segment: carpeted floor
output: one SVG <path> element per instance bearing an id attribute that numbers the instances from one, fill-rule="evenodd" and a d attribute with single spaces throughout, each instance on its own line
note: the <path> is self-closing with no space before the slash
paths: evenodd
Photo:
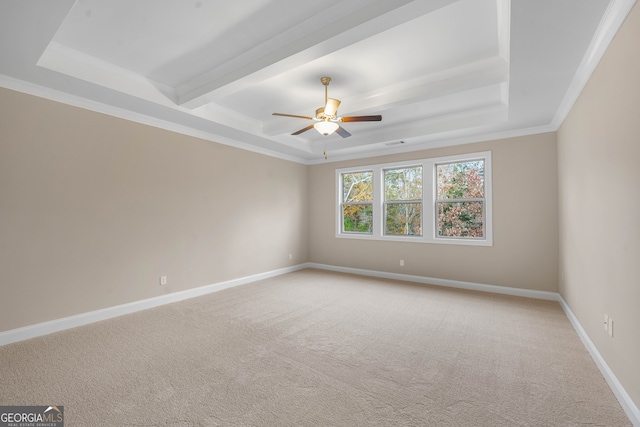
<path id="1" fill-rule="evenodd" d="M 556 302 L 435 287 L 309 269 L 197 298 L 18 343 L 0 347 L 0 405 L 64 405 L 66 426 L 528 426 L 631 425 L 573 328 Z"/>

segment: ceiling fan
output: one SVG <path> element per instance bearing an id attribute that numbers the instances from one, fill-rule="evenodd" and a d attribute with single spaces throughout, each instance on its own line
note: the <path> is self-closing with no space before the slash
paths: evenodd
<path id="1" fill-rule="evenodd" d="M 310 125 L 291 134 L 298 135 L 312 128 L 314 128 L 323 135 L 329 135 L 335 132 L 344 138 L 351 136 L 349 132 L 340 126 L 339 123 L 348 122 L 382 121 L 382 115 L 352 116 L 338 117 L 337 111 L 341 101 L 336 99 L 328 98 L 328 86 L 331 80 L 331 77 L 321 77 L 321 82 L 325 87 L 325 105 L 317 109 L 315 113 L 315 117 L 280 113 L 272 113 L 276 116 L 292 117 L 315 121 L 316 123 Z"/>

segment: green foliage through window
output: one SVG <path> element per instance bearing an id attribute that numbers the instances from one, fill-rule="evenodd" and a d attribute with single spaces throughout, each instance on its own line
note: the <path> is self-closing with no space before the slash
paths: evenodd
<path id="1" fill-rule="evenodd" d="M 343 230 L 346 232 L 371 233 L 373 225 L 372 205 L 343 205 Z"/>
<path id="2" fill-rule="evenodd" d="M 373 208 L 372 204 L 373 198 L 373 172 L 367 170 L 366 172 L 348 173 L 342 174 L 342 202 L 343 231 L 353 233 L 371 233 L 373 225 Z"/>
<path id="3" fill-rule="evenodd" d="M 407 235 L 418 236 L 422 235 L 422 183 L 423 179 L 421 166 L 384 170 L 385 200 L 385 235 Z"/>

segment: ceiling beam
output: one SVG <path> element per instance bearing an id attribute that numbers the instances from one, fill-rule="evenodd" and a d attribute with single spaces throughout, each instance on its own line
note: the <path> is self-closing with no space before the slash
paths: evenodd
<path id="1" fill-rule="evenodd" d="M 178 104 L 183 107 L 193 109 L 224 96 L 237 92 L 258 82 L 265 80 L 282 72 L 299 66 L 386 30 L 453 3 L 459 0 L 433 0 L 428 2 L 411 0 L 398 0 L 391 2 L 387 0 L 377 0 L 364 2 L 359 8 L 345 12 L 345 4 L 328 8 L 320 15 L 314 16 L 300 23 L 289 30 L 261 44 L 215 69 L 195 78 L 177 88 Z"/>

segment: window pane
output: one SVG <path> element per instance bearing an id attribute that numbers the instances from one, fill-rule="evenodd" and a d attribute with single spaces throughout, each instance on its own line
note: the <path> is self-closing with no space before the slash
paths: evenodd
<path id="1" fill-rule="evenodd" d="M 483 202 L 438 202 L 438 219 L 437 232 L 439 237 L 483 237 Z"/>
<path id="2" fill-rule="evenodd" d="M 385 234 L 390 235 L 413 235 L 418 236 L 422 235 L 421 229 L 422 225 L 421 203 L 392 203 L 385 205 Z"/>
<path id="3" fill-rule="evenodd" d="M 484 160 L 444 164 L 437 165 L 437 199 L 484 198 Z"/>
<path id="4" fill-rule="evenodd" d="M 359 205 L 343 205 L 343 232 L 372 233 L 372 204 L 361 204 Z"/>
<path id="5" fill-rule="evenodd" d="M 368 202 L 373 200 L 373 172 L 361 172 L 357 173 L 346 173 L 342 174 L 343 190 L 343 202 Z"/>
<path id="6" fill-rule="evenodd" d="M 388 170 L 384 171 L 385 190 L 385 199 L 390 201 L 395 200 L 422 200 L 422 166 Z"/>

